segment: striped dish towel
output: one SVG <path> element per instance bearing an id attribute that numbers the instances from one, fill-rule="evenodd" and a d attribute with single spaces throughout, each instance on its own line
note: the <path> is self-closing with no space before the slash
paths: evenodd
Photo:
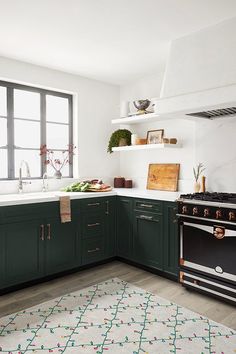
<path id="1" fill-rule="evenodd" d="M 70 197 L 68 196 L 63 196 L 59 198 L 60 202 L 60 213 L 61 221 L 62 223 L 71 222 L 71 204 Z"/>

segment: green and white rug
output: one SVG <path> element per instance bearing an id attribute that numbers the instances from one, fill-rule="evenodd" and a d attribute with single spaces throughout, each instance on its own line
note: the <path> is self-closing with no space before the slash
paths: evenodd
<path id="1" fill-rule="evenodd" d="M 72 293 L 0 319 L 0 353 L 17 354 L 29 353 L 80 354 L 92 353 L 97 354 L 105 353 L 134 354 L 150 353 L 159 354 L 171 353 L 202 354 L 208 353 L 215 354 L 223 354 L 236 353 L 236 332 L 226 327 L 168 301 L 125 282 L 115 278 L 88 288 Z"/>

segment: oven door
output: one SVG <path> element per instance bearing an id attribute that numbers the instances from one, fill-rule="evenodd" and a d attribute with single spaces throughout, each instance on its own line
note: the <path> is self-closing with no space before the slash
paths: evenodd
<path id="1" fill-rule="evenodd" d="M 180 220 L 180 267 L 183 268 L 187 267 L 199 273 L 203 273 L 234 283 L 236 280 L 236 225 L 228 225 L 225 223 L 209 222 L 201 220 L 191 219 L 186 220 Z"/>

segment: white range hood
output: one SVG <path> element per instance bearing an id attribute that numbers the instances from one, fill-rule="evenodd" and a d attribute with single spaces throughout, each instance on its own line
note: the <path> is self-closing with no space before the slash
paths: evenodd
<path id="1" fill-rule="evenodd" d="M 215 119 L 222 118 L 226 119 L 230 117 L 236 116 L 236 84 L 232 84 L 230 85 L 216 88 L 192 93 L 175 96 L 171 97 L 163 98 L 157 101 L 155 112 L 160 115 L 164 115 L 170 118 L 174 118 L 199 119 Z"/>
<path id="2" fill-rule="evenodd" d="M 155 113 L 170 117 L 195 119 L 196 120 L 203 118 L 208 119 L 213 119 L 220 118 L 225 119 L 236 115 L 236 42 L 233 33 L 236 33 L 236 17 L 194 33 L 185 37 L 174 40 L 171 45 L 161 92 L 161 99 L 157 101 Z"/>

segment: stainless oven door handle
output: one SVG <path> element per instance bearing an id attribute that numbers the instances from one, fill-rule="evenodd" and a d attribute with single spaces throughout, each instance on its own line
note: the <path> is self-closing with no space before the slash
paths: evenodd
<path id="1" fill-rule="evenodd" d="M 183 222 L 183 225 L 193 227 L 207 232 L 213 234 L 214 232 L 214 227 L 218 226 L 216 225 L 212 226 L 196 224 L 195 223 Z M 234 230 L 225 229 L 225 232 L 224 237 L 236 237 L 236 231 Z M 223 227 L 221 226 L 219 225 L 219 227 Z"/>

